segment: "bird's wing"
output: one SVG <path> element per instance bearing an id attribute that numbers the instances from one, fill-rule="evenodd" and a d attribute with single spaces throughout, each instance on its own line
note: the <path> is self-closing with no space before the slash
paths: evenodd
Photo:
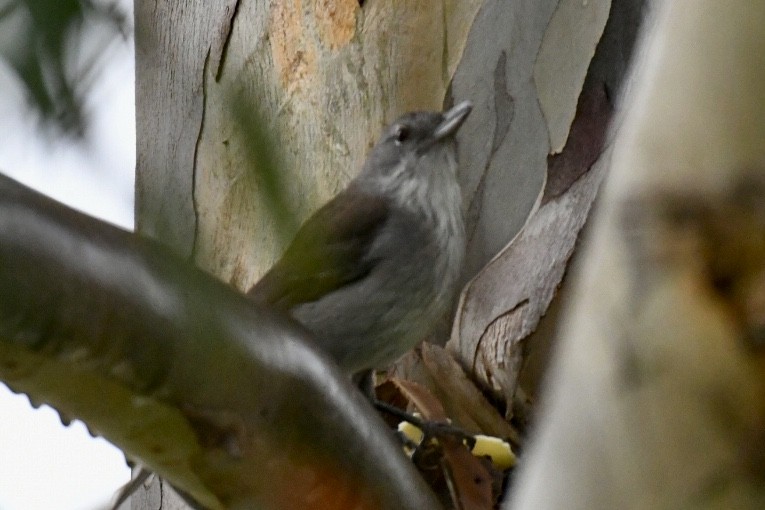
<path id="1" fill-rule="evenodd" d="M 287 310 L 299 304 L 314 301 L 342 286 L 366 276 L 372 269 L 374 262 L 368 254 L 375 235 L 388 219 L 390 212 L 389 204 L 385 199 L 360 192 L 358 189 L 346 189 L 319 210 L 302 226 L 282 257 L 246 294 L 251 299 Z"/>

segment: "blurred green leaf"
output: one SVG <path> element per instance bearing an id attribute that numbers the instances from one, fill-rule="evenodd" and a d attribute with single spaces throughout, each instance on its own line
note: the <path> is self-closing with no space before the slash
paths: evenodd
<path id="1" fill-rule="evenodd" d="M 63 133 L 79 137 L 85 132 L 87 121 L 83 106 L 83 100 L 95 78 L 103 67 L 104 58 L 111 43 L 119 36 L 126 38 L 131 32 L 129 20 L 114 2 L 83 0 L 0 0 L 0 58 L 6 61 L 26 89 L 30 103 L 41 115 L 44 122 L 60 129 Z M 86 29 L 100 24 L 106 29 L 100 31 L 106 39 L 90 45 L 84 44 L 84 39 L 94 35 Z"/>
<path id="2" fill-rule="evenodd" d="M 228 107 L 238 131 L 243 140 L 243 146 L 247 152 L 248 174 L 256 183 L 255 189 L 271 214 L 276 231 L 284 244 L 292 238 L 298 227 L 296 208 L 290 205 L 287 191 L 289 187 L 289 174 L 278 160 L 278 152 L 273 147 L 279 147 L 278 142 L 267 127 L 268 123 L 265 116 L 261 114 L 257 104 L 244 92 L 231 92 L 228 97 Z"/>

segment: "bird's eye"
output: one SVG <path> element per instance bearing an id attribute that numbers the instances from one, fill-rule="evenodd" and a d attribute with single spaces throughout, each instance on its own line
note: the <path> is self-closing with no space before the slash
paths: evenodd
<path id="1" fill-rule="evenodd" d="M 394 140 L 397 145 L 399 145 L 404 142 L 409 138 L 410 134 L 410 130 L 405 126 L 400 125 L 396 127 L 394 134 Z"/>

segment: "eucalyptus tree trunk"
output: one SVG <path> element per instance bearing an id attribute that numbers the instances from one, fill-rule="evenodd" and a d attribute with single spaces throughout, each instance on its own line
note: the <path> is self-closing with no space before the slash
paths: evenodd
<path id="1" fill-rule="evenodd" d="M 299 2 L 226 0 L 221 2 L 136 0 L 137 145 L 136 229 L 157 239 L 238 289 L 247 289 L 279 254 L 297 224 L 344 186 L 358 172 L 366 152 L 384 125 L 406 110 L 435 110 L 467 98 L 475 107 L 458 137 L 462 191 L 469 238 L 463 297 L 455 305 L 456 321 L 452 329 L 450 316 L 431 340 L 449 348 L 437 351 L 448 358 L 471 387 L 479 408 L 459 414 L 467 399 L 448 400 L 450 392 L 435 384 L 431 365 L 416 356 L 395 369 L 427 383 L 466 429 L 510 435 L 515 404 L 536 390 L 536 375 L 525 388 L 519 383 L 528 353 L 545 352 L 525 345 L 554 298 L 605 169 L 606 131 L 640 21 L 643 1 L 522 0 L 509 2 L 455 0 L 437 3 L 393 0 Z M 134 508 L 176 508 L 160 481 L 133 499 Z M 506 414 L 499 413 L 472 384 L 505 403 Z M 291 215 L 279 209 L 288 204 Z"/>
<path id="2" fill-rule="evenodd" d="M 657 8 L 655 27 L 646 38 L 644 59 L 638 65 L 627 112 L 614 152 L 613 169 L 594 223 L 557 355 L 551 369 L 549 389 L 539 417 L 539 426 L 518 477 L 510 508 L 523 510 L 615 508 L 626 509 L 756 509 L 765 508 L 765 372 L 763 368 L 765 309 L 765 120 L 765 2 L 740 0 L 720 4 L 675 0 Z"/>

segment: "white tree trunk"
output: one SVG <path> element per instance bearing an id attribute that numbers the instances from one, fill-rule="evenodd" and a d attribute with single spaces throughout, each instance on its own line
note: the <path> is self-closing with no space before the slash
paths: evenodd
<path id="1" fill-rule="evenodd" d="M 234 121 L 242 110 L 256 109 L 262 120 L 257 127 L 272 136 L 286 198 L 300 220 L 340 189 L 359 170 L 363 157 L 383 125 L 408 109 L 438 109 L 456 100 L 470 99 L 476 106 L 459 135 L 462 188 L 470 239 L 464 283 L 478 275 L 462 300 L 459 323 L 450 345 L 457 358 L 484 385 L 513 404 L 519 368 L 503 365 L 504 355 L 523 357 L 522 340 L 533 330 L 552 299 L 596 191 L 602 172 L 587 172 L 599 156 L 612 108 L 606 89 L 616 92 L 629 51 L 642 0 L 624 1 L 612 7 L 610 0 L 521 0 L 512 2 L 450 1 L 432 4 L 413 0 L 298 2 L 283 0 L 167 3 L 154 0 L 136 1 L 138 165 L 136 211 L 138 231 L 162 241 L 239 290 L 247 288 L 271 263 L 287 237 L 276 228 L 263 197 L 262 162 L 253 160 L 251 134 Z M 508 246 L 544 195 L 548 221 L 541 227 L 548 239 L 561 237 L 553 247 L 537 242 L 524 254 L 537 265 L 541 285 L 526 276 L 520 283 L 507 281 Z M 531 298 L 535 303 L 512 328 L 505 319 Z M 598 66 L 591 64 L 605 28 L 609 51 Z M 156 491 L 137 508 L 154 508 L 169 501 Z M 614 18 L 619 29 L 609 36 L 607 21 Z M 542 251 L 556 263 L 538 263 Z M 582 125 L 596 124 L 595 131 L 582 130 Z M 440 339 L 445 342 L 449 328 L 444 326 Z M 494 422 L 503 418 L 492 408 Z"/>
<path id="2" fill-rule="evenodd" d="M 611 176 L 595 224 L 561 338 L 533 445 L 527 451 L 509 508 L 521 510 L 643 508 L 765 509 L 763 444 L 765 417 L 765 375 L 762 362 L 762 327 L 765 317 L 765 215 L 765 30 L 765 1 L 738 0 L 722 3 L 678 0 L 662 4 L 630 97 L 628 113 L 617 142 Z"/>

